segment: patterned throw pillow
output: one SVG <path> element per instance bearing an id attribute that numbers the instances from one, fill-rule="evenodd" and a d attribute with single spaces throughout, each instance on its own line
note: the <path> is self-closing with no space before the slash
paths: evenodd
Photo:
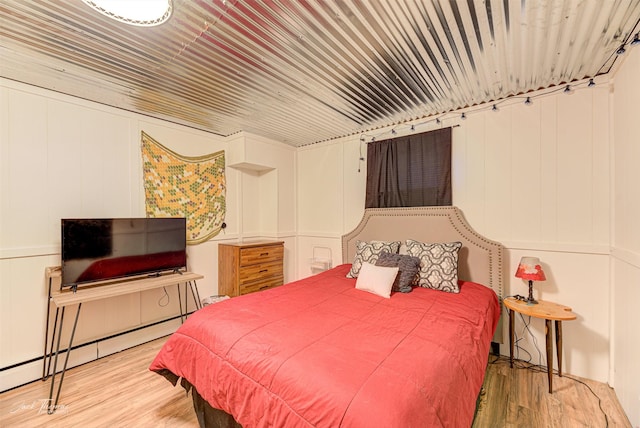
<path id="1" fill-rule="evenodd" d="M 420 258 L 421 262 L 418 285 L 424 287 L 452 293 L 459 293 L 458 278 L 458 256 L 462 243 L 458 242 L 444 243 L 423 243 L 412 240 L 406 241 L 408 255 Z"/>
<path id="2" fill-rule="evenodd" d="M 399 273 L 393 285 L 392 290 L 407 293 L 411 291 L 414 284 L 417 280 L 421 262 L 419 258 L 414 256 L 397 254 L 393 254 L 386 252 L 382 252 L 379 256 L 375 266 L 394 267 L 399 267 Z"/>
<path id="3" fill-rule="evenodd" d="M 401 242 L 399 241 L 388 242 L 382 241 L 371 241 L 367 242 L 361 241 L 356 241 L 356 254 L 350 270 L 346 276 L 349 278 L 356 278 L 361 268 L 363 262 L 367 262 L 375 265 L 376 262 L 380 253 L 384 251 L 394 254 L 398 252 Z"/>

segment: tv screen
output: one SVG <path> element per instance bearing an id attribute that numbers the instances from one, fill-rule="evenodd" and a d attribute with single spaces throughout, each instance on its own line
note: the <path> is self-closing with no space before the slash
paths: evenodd
<path id="1" fill-rule="evenodd" d="M 113 218 L 111 219 L 61 219 L 62 238 L 61 243 L 62 287 L 137 275 L 154 274 L 186 268 L 186 218 Z"/>

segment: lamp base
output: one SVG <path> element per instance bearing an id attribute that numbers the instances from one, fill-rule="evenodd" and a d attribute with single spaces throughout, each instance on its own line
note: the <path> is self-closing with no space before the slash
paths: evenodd
<path id="1" fill-rule="evenodd" d="M 529 294 L 527 299 L 526 300 L 527 305 L 533 305 L 538 304 L 538 301 L 533 298 L 532 289 L 533 280 L 529 280 Z"/>

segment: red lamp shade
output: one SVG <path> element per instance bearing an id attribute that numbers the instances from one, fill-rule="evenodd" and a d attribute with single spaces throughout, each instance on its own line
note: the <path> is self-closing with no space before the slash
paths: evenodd
<path id="1" fill-rule="evenodd" d="M 539 281 L 545 281 L 546 279 L 544 272 L 541 267 L 539 258 L 533 257 L 522 257 L 517 269 L 515 276 L 526 280 Z"/>

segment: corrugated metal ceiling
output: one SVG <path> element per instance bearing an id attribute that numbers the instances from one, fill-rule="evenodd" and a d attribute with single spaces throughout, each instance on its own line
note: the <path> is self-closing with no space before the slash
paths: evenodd
<path id="1" fill-rule="evenodd" d="M 640 16 L 640 1 L 622 0 L 415 0 L 324 1 L 268 0 L 174 0 L 174 12 L 168 22 L 156 27 L 133 27 L 105 18 L 78 0 L 0 0 L 0 76 L 224 135 L 244 130 L 298 146 L 413 120 L 607 73 L 618 59 L 614 52 L 637 33 Z"/>

